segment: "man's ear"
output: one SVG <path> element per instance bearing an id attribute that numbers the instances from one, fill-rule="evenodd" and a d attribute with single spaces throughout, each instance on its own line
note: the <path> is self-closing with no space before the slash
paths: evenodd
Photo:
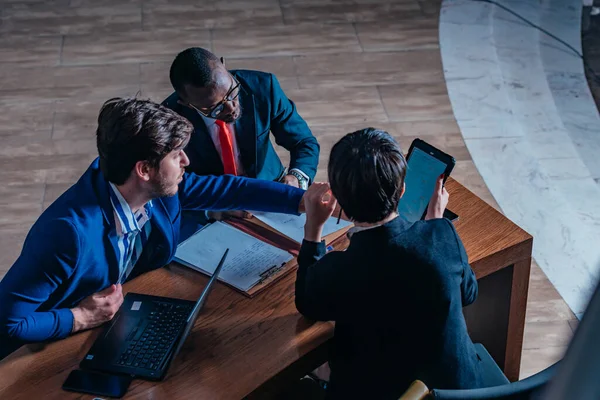
<path id="1" fill-rule="evenodd" d="M 404 182 L 403 181 L 403 186 L 400 194 L 400 198 L 402 198 L 405 192 L 405 190 L 406 186 Z"/>
<path id="2" fill-rule="evenodd" d="M 144 181 L 147 182 L 150 180 L 151 176 L 152 168 L 147 161 L 138 161 L 134 166 L 133 172 L 135 176 Z"/>

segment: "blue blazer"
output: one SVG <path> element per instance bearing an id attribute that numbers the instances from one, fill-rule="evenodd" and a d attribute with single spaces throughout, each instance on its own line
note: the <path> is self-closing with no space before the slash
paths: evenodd
<path id="1" fill-rule="evenodd" d="M 312 181 L 316 173 L 319 159 L 319 144 L 306 123 L 298 113 L 295 104 L 287 98 L 275 76 L 269 73 L 245 70 L 232 70 L 231 72 L 241 85 L 241 91 L 239 96 L 243 115 L 235 123 L 236 139 L 239 146 L 243 166 L 248 177 L 269 180 L 278 180 L 284 172 L 284 167 L 270 141 L 269 132 L 272 132 L 277 144 L 287 149 L 291 156 L 289 168 L 297 168 L 304 172 Z M 201 175 L 220 175 L 224 173 L 222 162 L 201 116 L 195 111 L 178 103 L 179 97 L 175 92 L 161 103 L 194 123 L 195 131 L 185 151 L 191 162 L 186 170 Z"/>
<path id="2" fill-rule="evenodd" d="M 43 213 L 30 230 L 20 255 L 0 284 L 0 359 L 9 352 L 6 348 L 10 341 L 12 349 L 23 343 L 65 338 L 71 333 L 73 322 L 72 308 L 89 295 L 100 291 L 118 281 L 117 241 L 113 210 L 109 197 L 108 184 L 100 170 L 96 159 L 82 177 Z M 129 278 L 165 265 L 173 259 L 179 239 L 179 227 L 182 209 L 245 209 L 297 214 L 303 190 L 273 182 L 230 176 L 200 176 L 186 173 L 176 196 L 153 199 L 152 228 L 150 238 Z"/>

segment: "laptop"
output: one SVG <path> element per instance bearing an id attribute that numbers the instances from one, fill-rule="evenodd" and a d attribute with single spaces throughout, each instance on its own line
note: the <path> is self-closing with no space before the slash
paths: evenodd
<path id="1" fill-rule="evenodd" d="M 189 335 L 202 308 L 225 262 L 229 249 L 227 249 L 212 276 L 196 302 L 179 299 L 131 293 L 127 294 L 119 310 L 111 322 L 104 329 L 80 364 L 81 369 L 91 369 L 116 374 L 129 375 L 136 378 L 152 380 L 163 380 L 172 361 L 181 349 L 184 342 Z"/>

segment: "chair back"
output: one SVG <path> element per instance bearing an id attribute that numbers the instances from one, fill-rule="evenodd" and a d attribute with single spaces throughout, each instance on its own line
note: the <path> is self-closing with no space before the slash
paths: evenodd
<path id="1" fill-rule="evenodd" d="M 542 371 L 523 380 L 499 386 L 475 389 L 457 390 L 445 390 L 437 389 L 431 390 L 428 399 L 443 400 L 528 400 L 541 391 L 557 371 L 558 362 Z"/>

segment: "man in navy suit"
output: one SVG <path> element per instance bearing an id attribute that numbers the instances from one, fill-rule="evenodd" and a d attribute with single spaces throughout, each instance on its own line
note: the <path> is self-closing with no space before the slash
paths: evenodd
<path id="1" fill-rule="evenodd" d="M 189 161 L 184 149 L 194 128 L 189 121 L 170 110 L 149 101 L 133 99 L 111 99 L 103 105 L 98 119 L 97 144 L 99 155 L 80 179 L 48 208 L 31 228 L 19 257 L 0 283 L 0 359 L 22 344 L 64 338 L 72 333 L 95 327 L 111 319 L 123 301 L 121 284 L 137 275 L 166 265 L 173 259 L 180 234 L 181 211 L 189 209 L 225 210 L 240 209 L 267 211 L 293 214 L 301 211 L 304 190 L 274 182 L 233 176 L 200 176 L 184 171 Z"/>
<path id="2" fill-rule="evenodd" d="M 215 175 L 230 174 L 283 182 L 289 185 L 306 189 L 316 174 L 319 157 L 319 145 L 306 123 L 297 112 L 295 104 L 285 95 L 276 77 L 269 73 L 245 70 L 227 70 L 223 62 L 212 53 L 202 48 L 189 48 L 177 55 L 170 69 L 170 79 L 175 92 L 162 103 L 194 123 L 194 132 L 186 149 L 190 162 L 187 170 L 202 175 Z M 273 134 L 277 144 L 287 149 L 291 156 L 289 168 L 284 167 L 271 144 L 269 132 Z"/>

